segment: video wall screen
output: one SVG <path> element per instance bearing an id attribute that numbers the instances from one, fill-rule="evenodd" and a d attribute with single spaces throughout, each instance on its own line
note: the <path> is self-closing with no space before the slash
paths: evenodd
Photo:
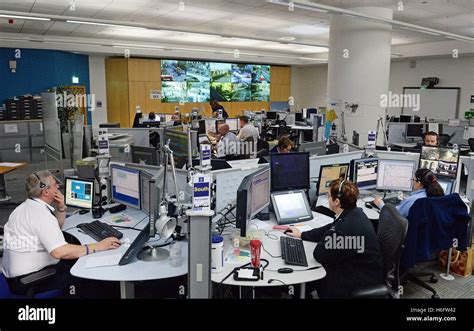
<path id="1" fill-rule="evenodd" d="M 264 65 L 240 64 L 171 60 L 161 60 L 161 67 L 162 95 L 162 102 L 166 103 L 187 102 L 210 102 L 212 99 L 220 102 L 242 102 L 257 101 L 268 102 L 270 98 L 270 65 Z"/>

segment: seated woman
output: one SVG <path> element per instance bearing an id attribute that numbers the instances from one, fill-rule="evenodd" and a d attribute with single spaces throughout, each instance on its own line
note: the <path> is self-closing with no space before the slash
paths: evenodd
<path id="1" fill-rule="evenodd" d="M 288 136 L 283 136 L 279 139 L 278 144 L 278 145 L 271 149 L 270 152 L 271 153 L 288 153 L 292 151 L 293 145 L 292 141 L 290 140 Z"/>
<path id="2" fill-rule="evenodd" d="M 295 227 L 290 227 L 289 235 L 309 241 L 318 243 L 313 253 L 315 260 L 322 264 L 327 273 L 326 277 L 314 283 L 320 298 L 348 298 L 358 289 L 371 286 L 379 285 L 384 283 L 382 256 L 374 229 L 368 218 L 361 209 L 355 206 L 360 195 L 357 186 L 350 181 L 335 181 L 331 186 L 328 196 L 330 209 L 336 213 L 336 221 L 326 226 L 302 233 Z"/>
<path id="3" fill-rule="evenodd" d="M 411 195 L 407 198 L 398 204 L 396 207 L 401 215 L 406 218 L 408 216 L 410 208 L 411 208 L 417 199 L 429 197 L 435 197 L 444 196 L 444 190 L 437 181 L 435 174 L 431 170 L 425 169 L 418 169 L 415 174 L 415 176 L 412 180 L 414 181 L 413 186 L 413 191 Z M 374 203 L 380 210 L 384 205 L 384 201 L 379 197 L 375 197 Z"/>

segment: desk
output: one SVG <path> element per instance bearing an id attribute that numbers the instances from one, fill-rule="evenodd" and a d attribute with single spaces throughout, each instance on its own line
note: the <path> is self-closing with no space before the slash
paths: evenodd
<path id="1" fill-rule="evenodd" d="M 326 271 L 313 257 L 313 251 L 317 244 L 313 242 L 303 241 L 309 268 L 317 266 L 321 266 L 319 269 L 304 271 L 295 271 L 297 270 L 305 270 L 305 267 L 293 266 L 286 265 L 281 257 L 273 258 L 266 252 L 262 249 L 261 254 L 261 258 L 269 260 L 269 264 L 264 272 L 264 279 L 255 282 L 237 281 L 231 276 L 222 283 L 226 285 L 239 286 L 263 287 L 282 286 L 282 282 L 286 285 L 291 285 L 300 284 L 300 298 L 304 299 L 305 293 L 305 283 L 321 279 L 326 276 Z M 265 236 L 261 241 L 266 250 L 274 256 L 281 256 L 280 241 Z M 311 228 L 316 228 L 324 226 L 334 221 L 332 218 L 313 212 L 313 220 L 300 224 L 309 226 Z M 257 226 L 259 230 L 263 230 L 268 233 L 276 223 L 275 217 L 272 213 L 269 221 L 251 220 L 249 227 L 252 229 Z M 212 273 L 212 281 L 219 284 L 234 268 L 240 265 L 225 262 L 223 271 L 219 273 Z M 232 247 L 228 235 L 225 239 L 224 253 L 226 258 Z M 291 267 L 295 272 L 288 274 L 281 274 L 276 271 L 283 267 Z M 281 231 L 271 231 L 271 234 L 279 237 L 285 234 Z M 280 281 L 268 283 L 268 279 L 276 279 Z"/>
<path id="2" fill-rule="evenodd" d="M 147 262 L 136 259 L 132 262 L 123 266 L 106 266 L 98 268 L 85 268 L 87 260 L 92 257 L 103 256 L 111 256 L 119 254 L 124 254 L 128 247 L 124 243 L 119 249 L 105 251 L 86 256 L 81 257 L 71 269 L 71 274 L 76 277 L 95 280 L 110 281 L 115 281 L 120 282 L 121 299 L 134 298 L 134 281 L 143 281 L 170 278 L 181 276 L 188 273 L 188 245 L 187 241 L 181 241 L 183 265 L 176 268 L 171 267 L 168 260 L 152 262 Z M 83 244 L 89 244 L 97 242 L 94 239 L 87 235 L 78 231 L 76 227 L 78 224 L 92 222 L 92 213 L 82 215 L 74 215 L 66 219 L 64 227 L 67 231 L 66 232 L 74 236 Z M 143 211 L 128 208 L 126 214 L 139 222 L 134 227 L 141 230 L 147 225 L 148 217 Z M 119 229 L 124 235 L 121 242 L 132 242 L 138 236 L 139 231 L 133 230 Z M 110 216 L 110 212 L 106 212 L 103 218 Z"/>
<path id="3" fill-rule="evenodd" d="M 361 208 L 369 219 L 379 219 L 380 215 L 379 210 L 375 208 L 371 209 L 367 208 L 363 199 L 358 199 L 357 203 L 357 207 Z M 329 204 L 328 200 L 326 196 L 319 196 L 317 202 L 316 206 L 323 206 L 329 208 Z"/>
<path id="4" fill-rule="evenodd" d="M 28 164 L 24 163 L 14 163 L 0 162 L 0 202 L 8 202 L 11 198 L 7 195 L 6 186 L 5 182 L 4 175 L 17 169 L 25 167 Z"/>

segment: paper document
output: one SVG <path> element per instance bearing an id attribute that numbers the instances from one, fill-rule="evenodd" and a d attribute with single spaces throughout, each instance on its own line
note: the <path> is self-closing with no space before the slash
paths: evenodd
<path id="1" fill-rule="evenodd" d="M 233 249 L 230 249 L 227 256 L 225 259 L 226 264 L 227 263 L 234 264 L 242 264 L 249 263 L 251 258 L 250 251 L 242 249 L 240 249 L 240 255 L 238 256 L 235 255 Z"/>
<path id="2" fill-rule="evenodd" d="M 17 167 L 23 165 L 20 163 L 14 163 L 4 162 L 0 162 L 0 166 L 5 167 Z"/>
<path id="3" fill-rule="evenodd" d="M 96 256 L 92 256 L 88 257 L 87 262 L 86 260 L 85 267 L 86 269 L 117 265 L 122 257 L 122 255 L 120 254 L 114 254 L 116 255 Z"/>
<path id="4" fill-rule="evenodd" d="M 130 227 L 134 227 L 138 224 L 137 220 L 123 213 L 113 215 L 103 219 L 102 221 L 112 226 Z"/>

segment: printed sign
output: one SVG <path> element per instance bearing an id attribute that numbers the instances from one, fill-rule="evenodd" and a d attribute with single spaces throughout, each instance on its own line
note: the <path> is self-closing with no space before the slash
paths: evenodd
<path id="1" fill-rule="evenodd" d="M 198 174 L 193 177 L 194 186 L 193 184 L 193 210 L 198 211 L 210 210 L 211 196 L 211 174 Z"/>

